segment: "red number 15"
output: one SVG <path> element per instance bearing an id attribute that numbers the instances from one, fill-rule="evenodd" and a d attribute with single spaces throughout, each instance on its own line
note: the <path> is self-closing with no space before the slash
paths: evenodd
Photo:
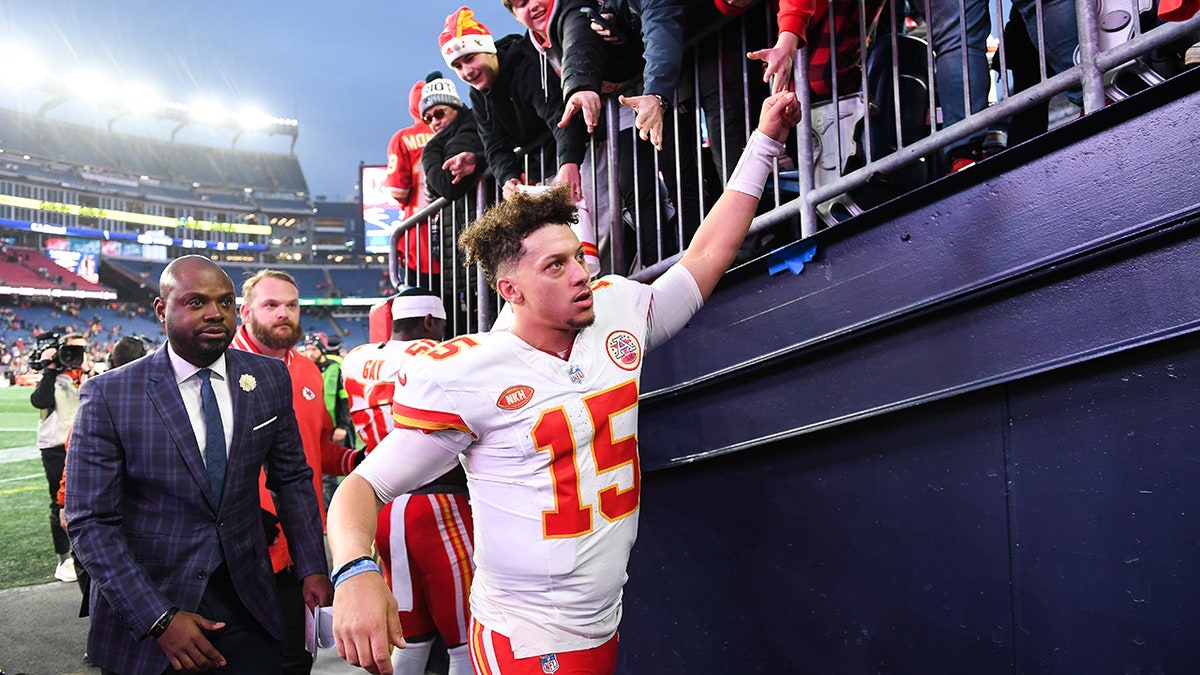
<path id="1" fill-rule="evenodd" d="M 594 433 L 592 454 L 598 476 L 628 465 L 632 467 L 633 479 L 632 486 L 623 490 L 614 484 L 599 490 L 597 496 L 600 513 L 611 522 L 633 513 L 640 502 L 640 467 L 635 434 L 614 440 L 610 422 L 615 415 L 632 409 L 637 403 L 637 381 L 631 380 L 614 388 L 585 397 L 583 401 L 588 410 Z M 583 502 L 576 456 L 577 445 L 564 408 L 560 407 L 544 412 L 535 425 L 532 434 L 537 450 L 551 452 L 551 470 L 555 495 L 555 509 L 543 511 L 544 536 L 548 538 L 564 538 L 582 535 L 592 530 L 592 504 Z"/>

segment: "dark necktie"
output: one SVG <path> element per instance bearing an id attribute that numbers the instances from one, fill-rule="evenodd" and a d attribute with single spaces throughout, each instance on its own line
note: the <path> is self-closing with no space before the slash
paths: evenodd
<path id="1" fill-rule="evenodd" d="M 219 506 L 221 500 L 227 461 L 227 457 L 222 419 L 210 378 L 212 373 L 210 369 L 205 368 L 198 371 L 198 376 L 201 381 L 201 400 L 205 423 L 205 435 L 206 439 L 205 456 L 207 468 L 215 503 Z"/>

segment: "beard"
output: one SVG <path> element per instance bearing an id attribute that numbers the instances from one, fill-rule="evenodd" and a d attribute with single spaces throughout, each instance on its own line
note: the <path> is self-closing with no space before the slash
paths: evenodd
<path id="1" fill-rule="evenodd" d="M 573 318 L 567 322 L 570 328 L 576 330 L 581 330 L 590 326 L 595 322 L 595 314 L 594 310 L 590 310 L 583 316 Z"/>
<path id="2" fill-rule="evenodd" d="M 301 326 L 299 320 L 293 322 L 289 321 L 275 324 L 269 327 L 258 322 L 252 315 L 248 326 L 252 335 L 261 343 L 270 349 L 277 350 L 291 349 L 298 343 L 302 336 Z M 276 330 L 282 326 L 288 327 L 288 331 L 284 334 Z"/>
<path id="3" fill-rule="evenodd" d="M 189 362 L 195 365 L 207 365 L 216 361 L 228 348 L 234 338 L 234 331 L 226 326 L 225 336 L 217 337 L 209 337 L 202 335 L 200 330 L 191 329 L 168 322 L 166 327 L 169 341 L 179 355 Z"/>

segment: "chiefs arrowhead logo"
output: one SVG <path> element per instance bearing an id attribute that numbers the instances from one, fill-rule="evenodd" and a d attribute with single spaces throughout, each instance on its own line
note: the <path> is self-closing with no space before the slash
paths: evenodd
<path id="1" fill-rule="evenodd" d="M 311 401 L 316 398 L 316 394 L 310 387 L 304 386 L 301 391 L 302 395 L 306 400 Z"/>
<path id="2" fill-rule="evenodd" d="M 534 392 L 533 388 L 527 385 L 514 385 L 509 387 L 501 393 L 496 403 L 497 407 L 506 410 L 516 410 L 524 406 L 532 400 L 532 396 Z"/>

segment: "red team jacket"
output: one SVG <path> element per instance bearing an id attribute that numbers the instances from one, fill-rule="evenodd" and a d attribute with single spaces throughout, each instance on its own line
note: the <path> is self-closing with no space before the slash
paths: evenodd
<path id="1" fill-rule="evenodd" d="M 416 123 L 395 132 L 388 145 L 388 170 L 385 185 L 392 197 L 401 205 L 405 219 L 428 202 L 421 159 L 423 149 L 433 135 L 432 130 L 420 119 L 419 112 L 420 94 L 425 82 L 417 82 L 409 93 L 409 111 Z M 427 221 L 413 229 L 417 236 L 408 236 L 405 254 L 406 266 L 425 274 L 430 273 L 429 226 Z M 432 259 L 432 273 L 440 274 L 440 260 Z"/>

